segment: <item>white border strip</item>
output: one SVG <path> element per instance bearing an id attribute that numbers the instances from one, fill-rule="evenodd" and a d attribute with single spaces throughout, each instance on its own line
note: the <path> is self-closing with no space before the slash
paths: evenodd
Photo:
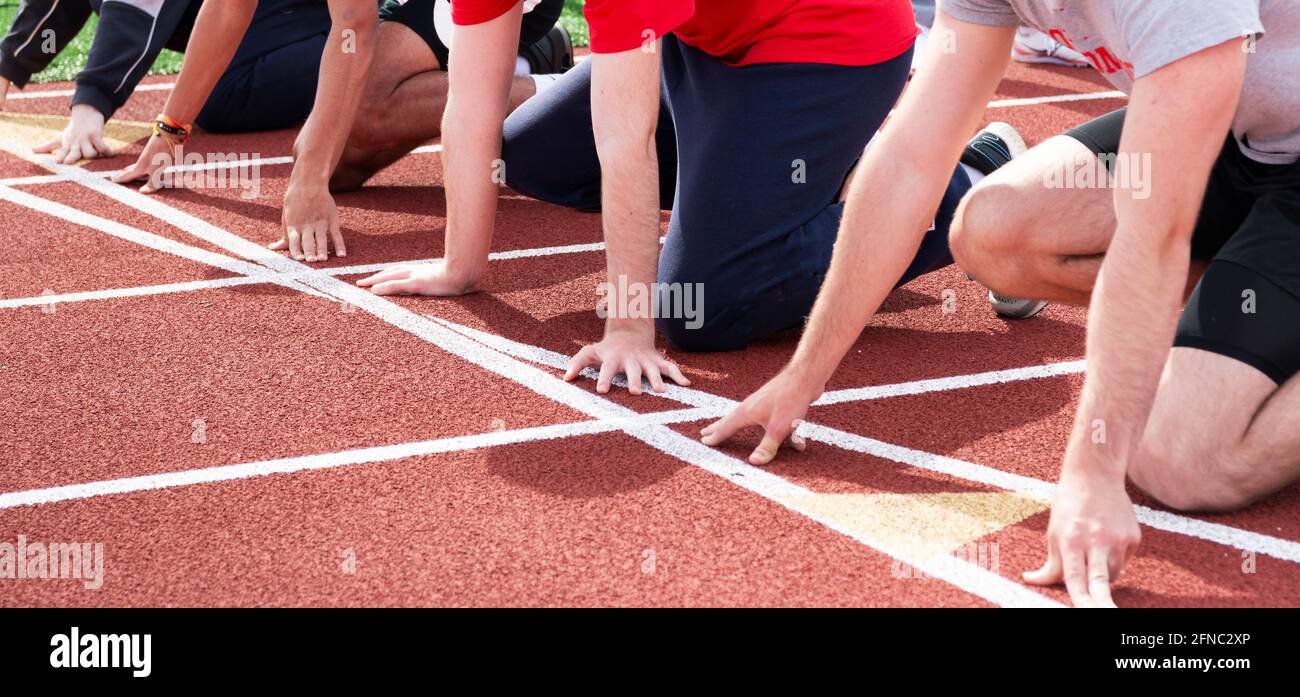
<path id="1" fill-rule="evenodd" d="M 74 96 L 75 89 L 67 89 L 45 90 L 38 89 L 30 91 L 22 91 L 8 95 L 7 100 L 26 100 Z M 141 83 L 135 88 L 134 92 L 164 91 L 173 89 L 175 82 Z"/>
<path id="2" fill-rule="evenodd" d="M 897 384 L 835 390 L 826 392 L 812 406 L 824 406 L 842 403 L 984 386 L 1031 379 L 1084 373 L 1086 369 L 1086 360 L 1079 360 L 1005 370 L 935 379 L 920 380 Z"/>
<path id="3" fill-rule="evenodd" d="M 986 107 L 992 109 L 1074 102 L 1113 99 L 1126 99 L 1127 95 L 1121 91 L 1107 91 L 1100 92 L 1077 94 L 1066 94 L 1029 98 L 1009 99 L 992 101 Z"/>
<path id="4" fill-rule="evenodd" d="M 367 274 L 401 266 L 426 264 L 440 261 L 438 258 L 413 260 L 315 269 L 309 274 L 287 274 L 262 270 L 237 277 L 67 293 L 6 299 L 0 299 L 0 309 L 7 309 L 63 303 L 116 299 L 198 291 L 264 283 L 283 283 L 289 280 L 298 280 L 313 273 L 334 276 Z M 490 260 L 505 260 L 566 254 L 598 252 L 604 250 L 604 243 L 591 243 L 551 247 L 501 251 L 490 254 Z M 205 251 L 182 243 L 175 243 L 186 249 Z"/>
<path id="5" fill-rule="evenodd" d="M 636 421 L 646 424 L 669 424 L 700 419 L 700 410 L 690 408 L 629 419 L 621 418 L 586 421 L 478 434 L 252 462 L 233 465 L 201 468 L 21 491 L 0 494 L 0 510 L 21 507 L 43 505 L 72 500 L 229 481 L 263 476 L 342 467 L 357 464 L 373 463 L 434 454 L 464 451 L 622 430 Z"/>
<path id="6" fill-rule="evenodd" d="M 174 174 L 196 172 L 232 170 L 291 165 L 294 161 L 293 155 L 278 156 L 216 161 L 192 165 L 172 166 L 165 168 L 164 172 Z M 66 174 L 46 174 L 0 179 L 0 185 L 17 187 L 75 181 L 80 179 Z M 89 171 L 78 167 L 85 174 L 103 179 L 111 179 L 125 169 Z M 424 154 L 439 153 L 443 150 L 441 144 L 416 147 L 410 154 Z M 45 163 L 30 157 L 22 157 L 27 161 L 47 167 Z"/>

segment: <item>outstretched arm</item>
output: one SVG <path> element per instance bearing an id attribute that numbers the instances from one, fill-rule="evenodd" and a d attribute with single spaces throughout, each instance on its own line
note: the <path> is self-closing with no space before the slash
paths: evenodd
<path id="1" fill-rule="evenodd" d="M 657 151 L 655 141 L 660 99 L 660 42 L 616 53 L 595 54 L 592 58 L 592 103 L 593 125 L 602 174 L 602 219 L 607 250 L 606 325 L 603 341 L 583 348 L 571 361 L 564 379 L 573 380 L 587 365 L 600 365 L 597 392 L 609 392 L 614 375 L 625 373 L 631 393 L 641 394 L 643 374 L 657 393 L 665 390 L 664 373 L 680 384 L 690 384 L 678 367 L 655 350 L 655 324 L 650 303 L 642 303 L 644 315 L 622 311 L 638 306 L 622 293 L 650 293 L 656 278 L 659 252 L 660 218 Z"/>
<path id="2" fill-rule="evenodd" d="M 222 0 L 218 2 L 205 2 L 198 15 L 184 59 L 181 71 L 164 107 L 164 113 L 179 124 L 192 124 L 232 58 L 251 21 L 257 6 L 257 0 Z M 113 179 L 119 183 L 149 179 L 172 161 L 172 144 L 164 138 L 153 136 L 135 164 Z M 142 192 L 149 193 L 155 190 L 154 182 L 150 181 L 142 188 Z"/>
<path id="3" fill-rule="evenodd" d="M 295 162 L 286 193 L 282 218 L 282 239 L 270 246 L 274 249 L 287 249 L 293 258 L 306 261 L 326 261 L 331 242 L 339 256 L 346 256 L 337 210 L 328 188 L 328 181 L 338 162 L 359 108 L 363 84 L 375 50 L 379 22 L 376 4 L 371 0 L 329 0 L 332 27 L 324 49 L 313 108 L 294 145 Z"/>
<path id="4" fill-rule="evenodd" d="M 68 165 L 83 159 L 112 156 L 113 152 L 103 139 L 105 123 L 131 96 L 185 16 L 190 4 L 189 0 L 164 0 L 161 4 L 150 0 L 116 0 L 102 5 L 94 38 L 85 67 L 77 76 L 69 123 L 59 136 L 33 149 L 38 153 L 53 153 L 56 160 Z"/>
<path id="5" fill-rule="evenodd" d="M 487 271 L 496 211 L 499 185 L 504 182 L 506 164 L 501 159 L 503 124 L 507 116 L 509 95 L 520 32 L 522 2 L 504 14 L 487 22 L 455 26 L 456 60 L 449 65 L 449 95 L 442 122 L 443 165 L 447 204 L 444 260 L 433 264 L 388 270 L 359 281 L 359 285 L 370 288 L 377 294 L 459 295 L 476 290 Z"/>
<path id="6" fill-rule="evenodd" d="M 1146 178 L 1120 178 L 1114 195 L 1118 226 L 1097 281 L 1090 306 L 1087 343 L 1088 373 L 1062 470 L 1048 532 L 1048 558 L 1043 568 L 1025 577 L 1031 582 L 1050 585 L 1064 581 L 1076 606 L 1113 606 L 1109 585 L 1138 547 L 1140 532 L 1124 486 L 1129 460 L 1136 454 L 1174 336 L 1190 261 L 1190 241 L 1210 172 L 1236 110 L 1248 58 L 1238 38 L 1170 64 L 1136 81 L 1131 97 L 1118 157 L 1129 160 L 1129 171 L 1146 172 Z"/>
<path id="7" fill-rule="evenodd" d="M 754 465 L 770 462 L 812 402 L 820 396 L 832 373 L 913 260 L 956 165 L 967 137 L 975 131 L 1006 66 L 1015 29 L 961 22 L 940 11 L 925 59 L 926 69 L 919 72 L 891 120 L 864 157 L 851 185 L 830 268 L 794 357 L 779 374 L 725 418 L 703 429 L 704 442 L 712 446 L 725 441 L 740 429 L 757 425 L 765 430 L 765 438 L 749 458 Z"/>

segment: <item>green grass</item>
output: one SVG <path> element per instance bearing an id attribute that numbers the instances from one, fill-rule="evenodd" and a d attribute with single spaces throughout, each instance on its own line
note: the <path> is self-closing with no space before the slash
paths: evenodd
<path id="1" fill-rule="evenodd" d="M 590 39 L 588 26 L 583 15 L 583 6 L 584 0 L 566 0 L 560 22 L 570 34 L 575 46 L 585 47 L 589 45 Z"/>
<path id="2" fill-rule="evenodd" d="M 97 17 L 92 15 L 84 28 L 47 69 L 33 76 L 32 83 L 72 81 L 85 64 L 97 24 Z M 560 21 L 570 33 L 575 46 L 589 46 L 589 31 L 582 13 L 583 0 L 565 0 L 564 11 Z M 150 70 L 149 74 L 173 74 L 180 71 L 183 55 L 174 51 L 164 49 Z M 17 4 L 6 0 L 0 7 L 0 30 L 7 32 L 17 11 Z"/>

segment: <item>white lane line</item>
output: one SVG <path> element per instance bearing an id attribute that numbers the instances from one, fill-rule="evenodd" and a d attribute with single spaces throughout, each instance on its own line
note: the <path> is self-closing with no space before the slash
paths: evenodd
<path id="1" fill-rule="evenodd" d="M 255 157 L 244 159 L 224 160 L 187 165 L 165 167 L 164 172 L 174 174 L 198 172 L 232 170 L 289 165 L 293 164 L 294 158 L 290 155 L 285 156 Z M 74 178 L 65 174 L 46 174 L 0 179 L 0 185 L 9 186 L 27 186 L 74 181 Z M 113 170 L 91 171 L 82 169 L 86 174 L 103 179 L 110 179 L 125 170 L 121 169 Z M 439 144 L 416 147 L 410 154 L 425 154 L 441 152 L 443 147 Z"/>
<path id="2" fill-rule="evenodd" d="M 464 451 L 622 430 L 634 420 L 647 424 L 668 424 L 699 419 L 698 409 L 683 409 L 636 417 L 595 420 L 494 432 L 268 460 L 223 466 L 201 468 L 20 491 L 0 494 L 0 510 L 28 506 L 36 506 L 71 500 L 188 486 L 279 474 L 343 467 L 349 465 L 380 462 L 433 454 Z"/>
<path id="3" fill-rule="evenodd" d="M 14 189 L 0 186 L 0 199 L 42 213 L 88 228 L 95 229 L 115 237 L 149 248 L 234 273 L 244 274 L 262 272 L 261 267 L 242 260 L 189 245 L 85 212 Z M 43 303 L 51 303 L 51 297 L 43 297 Z"/>
<path id="4" fill-rule="evenodd" d="M 36 296 L 20 298 L 0 299 L 0 309 L 4 309 L 60 303 L 80 302 L 198 291 L 227 287 L 298 280 L 309 274 L 288 274 L 259 269 L 258 272 L 235 278 L 215 279 L 144 286 L 76 292 L 47 296 Z M 493 252 L 489 259 L 495 261 L 567 254 L 598 252 L 604 250 L 604 243 L 591 243 Z M 367 274 L 403 266 L 433 263 L 441 259 L 419 259 L 411 260 L 315 269 L 309 273 L 335 276 Z"/>
<path id="5" fill-rule="evenodd" d="M 224 250 L 237 257 L 249 260 L 263 266 L 249 265 L 244 274 L 264 274 L 268 269 L 290 275 L 315 273 L 315 270 L 272 251 L 262 245 L 247 240 L 215 226 L 202 219 L 172 207 L 156 198 L 114 183 L 76 167 L 60 164 L 50 159 L 38 159 L 22 151 L 21 145 L 0 139 L 0 148 L 68 177 L 72 181 L 155 218 Z M 31 197 L 39 201 L 45 200 Z"/>
<path id="6" fill-rule="evenodd" d="M 414 313 L 393 302 L 248 241 L 154 198 L 106 181 L 69 171 L 69 167 L 44 162 L 50 168 L 73 177 L 79 183 L 232 253 L 248 257 L 275 271 L 299 278 L 303 284 L 334 299 L 344 301 L 467 361 L 508 378 L 539 394 L 581 411 L 594 418 L 632 417 L 635 412 L 563 381 L 535 367 L 501 354 Z M 629 427 L 625 432 L 670 454 L 722 476 L 780 492 L 790 493 L 798 489 L 781 478 L 717 452 L 664 426 L 649 427 Z"/>
<path id="7" fill-rule="evenodd" d="M 91 214 L 8 187 L 0 187 L 0 198 L 36 210 L 155 249 L 242 275 L 266 274 L 266 268 L 238 258 L 234 258 L 189 245 Z M 151 209 L 161 212 L 181 213 L 138 192 L 98 178 L 79 168 L 56 163 L 52 159 L 42 160 L 24 151 L 21 145 L 0 138 L 0 149 L 65 175 L 86 187 L 104 194 L 112 199 L 146 213 Z M 220 231 L 192 216 L 174 215 L 161 220 L 245 258 L 254 259 L 279 256 L 274 252 L 224 231 Z M 289 278 L 272 278 L 268 281 L 316 296 L 322 294 Z M 197 230 L 186 226 L 187 221 L 201 223 Z M 227 239 L 240 241 L 239 245 L 223 244 Z M 295 270 L 301 267 L 288 267 Z"/>
<path id="8" fill-rule="evenodd" d="M 279 272 L 308 274 L 302 282 L 311 288 L 349 303 L 460 358 L 513 381 L 530 390 L 597 419 L 637 417 L 636 412 L 497 351 L 412 312 L 395 303 L 328 275 L 313 272 L 307 265 L 280 256 L 159 201 L 100 179 L 82 176 L 77 179 L 82 185 L 100 192 L 236 254 L 245 255 Z M 622 432 L 653 447 L 663 453 L 711 473 L 912 566 L 933 577 L 945 579 L 968 592 L 1000 605 L 1056 606 L 1060 605 L 1024 587 L 953 556 L 918 558 L 916 554 L 846 528 L 823 518 L 797 500 L 811 492 L 778 476 L 710 448 L 663 425 L 629 425 Z"/>
<path id="9" fill-rule="evenodd" d="M 220 279 L 163 284 L 148 286 L 46 295 L 20 298 L 0 299 L 0 309 L 9 309 L 76 302 L 147 296 L 161 294 L 187 292 L 272 282 L 284 278 L 278 275 L 264 275 L 262 276 L 236 276 Z"/>
<path id="10" fill-rule="evenodd" d="M 508 260 L 555 255 L 597 252 L 605 250 L 604 242 L 500 251 L 489 254 L 490 261 Z M 322 269 L 322 272 L 335 276 L 363 274 L 371 274 L 397 267 L 421 265 L 439 262 L 441 258 L 427 258 L 414 260 L 387 262 Z"/>
<path id="11" fill-rule="evenodd" d="M 24 91 L 8 95 L 7 100 L 26 100 L 74 96 L 75 90 L 71 89 L 59 89 L 57 90 L 42 90 Z M 134 91 L 138 92 L 159 91 L 171 90 L 174 86 L 174 82 L 160 82 L 158 83 L 147 83 L 138 85 Z"/>
<path id="12" fill-rule="evenodd" d="M 1005 370 L 935 379 L 920 380 L 896 384 L 827 391 L 813 406 L 824 406 L 842 403 L 959 389 L 1032 379 L 1084 373 L 1086 369 L 1086 360 L 1077 360 Z"/>
<path id="13" fill-rule="evenodd" d="M 806 421 L 801 431 L 807 438 L 843 449 L 870 455 L 969 481 L 1050 501 L 1056 491 L 1053 483 L 957 459 L 892 444 Z M 1169 512 L 1134 506 L 1139 522 L 1155 529 L 1190 536 L 1300 564 L 1300 543 Z M 1036 366 L 1014 371 L 1000 371 L 936 380 L 926 380 L 889 386 L 881 392 L 874 392 L 872 387 L 844 391 L 861 399 L 874 399 L 893 394 L 918 394 L 926 388 L 939 390 L 954 389 L 954 385 L 969 382 L 971 386 L 995 384 L 1013 379 L 1029 380 L 1070 373 L 1079 362 L 1057 363 L 1043 372 Z M 440 319 L 442 324 L 515 357 L 560 369 L 568 365 L 568 357 L 539 347 L 524 344 Z M 738 402 L 690 388 L 673 385 L 661 395 L 647 390 L 645 394 L 666 398 L 707 410 L 706 418 L 727 413 Z M 595 371 L 584 371 L 586 377 L 595 378 Z M 1007 378 L 989 382 L 988 376 Z"/>
<path id="14" fill-rule="evenodd" d="M 1124 99 L 1128 96 L 1122 91 L 1106 91 L 1102 92 L 1075 94 L 1066 94 L 1029 98 L 998 100 L 991 102 L 986 106 L 990 109 L 1005 108 L 1072 102 L 1113 99 Z"/>
<path id="15" fill-rule="evenodd" d="M 846 449 L 984 484 L 1013 491 L 1050 502 L 1055 492 L 1056 484 L 952 458 L 899 446 L 814 424 L 808 424 L 806 437 Z M 1242 550 L 1254 552 L 1300 564 L 1300 543 L 1221 524 L 1192 518 L 1135 504 L 1135 514 L 1139 523 L 1155 529 L 1197 538 Z"/>

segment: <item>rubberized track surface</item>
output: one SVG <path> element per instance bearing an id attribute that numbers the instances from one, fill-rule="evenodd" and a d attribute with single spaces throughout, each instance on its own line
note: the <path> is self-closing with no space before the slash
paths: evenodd
<path id="1" fill-rule="evenodd" d="M 599 219 L 504 193 L 486 292 L 460 299 L 376 299 L 348 283 L 382 265 L 441 256 L 444 206 L 436 146 L 409 156 L 357 193 L 338 197 L 351 255 L 312 268 L 259 249 L 274 237 L 289 166 L 273 159 L 263 166 L 256 198 L 234 189 L 173 190 L 147 198 L 94 174 L 126 166 L 140 149 L 78 169 L 53 167 L 25 153 L 43 126 L 28 115 L 63 113 L 67 96 L 10 100 L 0 135 L 0 379 L 0 542 L 103 542 L 105 581 L 96 591 L 75 580 L 0 580 L 2 605 L 904 605 L 937 606 L 1051 605 L 1065 602 L 1064 592 L 1024 587 L 1018 574 L 1040 564 L 1050 496 L 1082 379 L 1085 312 L 1056 305 L 1031 322 L 1003 323 L 957 269 L 931 274 L 895 292 L 812 411 L 811 447 L 764 470 L 744 464 L 756 434 L 718 452 L 697 444 L 696 431 L 773 375 L 795 346 L 795 333 L 761 342 L 745 354 L 672 354 L 695 384 L 662 396 L 595 395 L 591 379 L 565 386 L 556 366 L 602 329 L 592 309 L 604 270 Z M 1300 490 L 1294 487 L 1246 512 L 1213 516 L 1176 515 L 1135 493 L 1145 542 L 1114 593 L 1122 605 L 1300 605 Z M 1123 103 L 1090 71 L 1012 67 L 987 117 L 1012 122 L 1032 144 Z M 240 138 L 199 135 L 190 149 L 283 159 L 295 134 L 279 132 Z M 118 116 L 124 121 L 147 121 L 166 97 L 166 79 L 153 79 Z"/>

